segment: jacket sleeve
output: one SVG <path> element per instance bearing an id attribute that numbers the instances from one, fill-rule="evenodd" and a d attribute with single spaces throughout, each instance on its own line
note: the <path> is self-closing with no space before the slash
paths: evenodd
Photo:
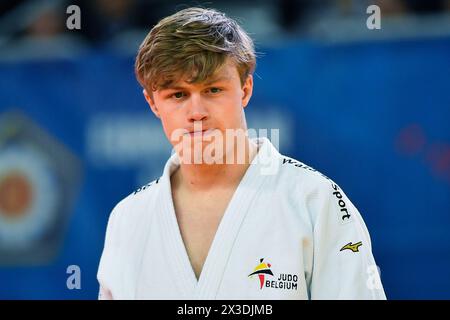
<path id="1" fill-rule="evenodd" d="M 100 260 L 97 276 L 99 287 L 98 300 L 109 300 L 114 299 L 112 291 L 112 288 L 117 277 L 118 262 L 114 260 L 117 258 L 118 246 L 118 242 L 117 221 L 117 217 L 119 213 L 119 204 L 112 211 L 109 217 L 106 232 L 103 251 Z"/>
<path id="2" fill-rule="evenodd" d="M 386 299 L 376 264 L 373 256 L 370 237 L 364 221 L 356 208 L 341 189 L 331 180 L 325 178 L 322 184 L 310 195 L 307 205 L 313 214 L 313 267 L 309 291 L 311 299 L 358 299 L 371 300 Z"/>
<path id="3" fill-rule="evenodd" d="M 100 286 L 98 297 L 98 300 L 113 300 L 112 294 L 111 293 L 109 289 L 105 288 L 101 285 Z"/>

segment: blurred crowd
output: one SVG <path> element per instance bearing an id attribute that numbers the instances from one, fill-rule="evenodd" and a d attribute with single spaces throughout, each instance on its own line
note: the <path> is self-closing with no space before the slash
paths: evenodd
<path id="1" fill-rule="evenodd" d="M 450 0 L 325 0 L 321 1 L 311 0 L 257 0 L 246 3 L 236 0 L 231 0 L 183 2 L 170 0 L 11 0 L 2 0 L 0 4 L 0 53 L 15 55 L 19 53 L 58 51 L 74 53 L 87 48 L 102 46 L 109 46 L 134 51 L 145 34 L 162 17 L 189 6 L 213 7 L 224 11 L 233 17 L 239 17 L 240 21 L 258 42 L 289 36 L 301 36 L 315 29 L 312 25 L 323 19 L 340 20 L 363 14 L 368 5 L 373 4 L 380 6 L 383 17 L 416 17 L 446 14 L 447 19 L 450 12 Z M 69 30 L 66 26 L 66 20 L 69 15 L 66 11 L 67 6 L 75 4 L 81 8 L 81 30 Z"/>

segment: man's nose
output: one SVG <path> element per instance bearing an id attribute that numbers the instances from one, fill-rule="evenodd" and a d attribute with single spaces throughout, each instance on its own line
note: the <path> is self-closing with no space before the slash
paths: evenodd
<path id="1" fill-rule="evenodd" d="M 205 103 L 199 95 L 193 94 L 192 94 L 190 98 L 188 103 L 189 103 L 188 109 L 189 115 L 188 114 L 189 120 L 192 122 L 205 120 L 208 116 L 208 112 Z"/>

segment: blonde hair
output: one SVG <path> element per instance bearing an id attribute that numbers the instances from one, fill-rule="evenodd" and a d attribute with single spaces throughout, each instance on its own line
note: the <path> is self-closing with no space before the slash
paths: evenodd
<path id="1" fill-rule="evenodd" d="M 252 40 L 236 21 L 213 9 L 208 9 L 193 7 L 179 11 L 174 14 L 163 19 L 155 26 L 150 31 L 140 46 L 135 63 L 135 73 L 138 81 L 149 92 L 168 87 L 174 81 L 186 78 L 189 83 L 196 83 L 203 82 L 225 63 L 229 56 L 235 64 L 241 80 L 242 86 L 248 76 L 254 72 L 256 65 L 256 56 Z"/>

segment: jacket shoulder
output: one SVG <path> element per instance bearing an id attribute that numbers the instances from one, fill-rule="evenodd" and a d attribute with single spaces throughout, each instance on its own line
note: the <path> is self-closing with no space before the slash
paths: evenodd
<path id="1" fill-rule="evenodd" d="M 161 177 L 154 180 L 136 189 L 131 193 L 120 201 L 118 202 L 113 211 L 125 211 L 129 212 L 131 210 L 135 209 L 140 206 L 144 202 L 146 202 L 155 194 L 157 189 L 160 184 Z"/>
<path id="2" fill-rule="evenodd" d="M 296 184 L 300 184 L 311 189 L 322 188 L 326 188 L 331 185 L 335 185 L 335 182 L 327 176 L 321 172 L 310 166 L 300 161 L 293 158 L 282 155 L 281 160 L 281 174 L 293 180 Z"/>

